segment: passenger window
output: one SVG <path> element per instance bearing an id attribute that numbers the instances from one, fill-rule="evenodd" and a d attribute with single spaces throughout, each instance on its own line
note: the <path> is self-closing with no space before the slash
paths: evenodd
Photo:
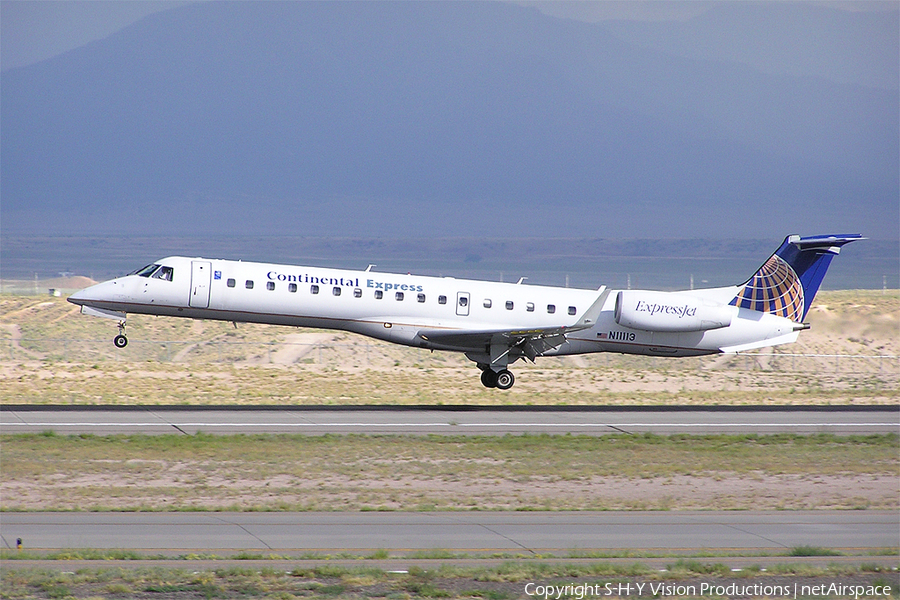
<path id="1" fill-rule="evenodd" d="M 245 285 L 246 289 L 253 289 L 254 285 L 254 282 L 251 280 L 246 280 Z"/>
<path id="2" fill-rule="evenodd" d="M 153 274 L 152 278 L 168 281 L 173 281 L 173 268 L 171 267 L 163 266 Z"/>
<path id="3" fill-rule="evenodd" d="M 548 304 L 547 307 L 547 312 L 550 314 L 554 314 L 556 309 L 555 305 L 551 304 Z"/>
<path id="4" fill-rule="evenodd" d="M 505 306 L 506 309 L 509 310 L 513 310 L 514 306 L 514 305 L 513 301 L 506 301 Z"/>
<path id="5" fill-rule="evenodd" d="M 383 291 L 379 290 L 376 290 L 375 293 L 375 299 L 379 299 L 379 300 L 383 298 Z"/>
<path id="6" fill-rule="evenodd" d="M 342 292 L 342 288 L 338 287 L 333 287 L 333 295 L 336 296 L 340 296 Z"/>
<path id="7" fill-rule="evenodd" d="M 289 283 L 288 286 L 288 291 L 292 293 L 296 293 L 298 288 L 297 284 L 295 283 Z"/>
<path id="8" fill-rule="evenodd" d="M 359 288 L 355 288 L 354 291 L 354 297 L 357 298 L 361 298 L 362 296 L 362 290 Z"/>
<path id="9" fill-rule="evenodd" d="M 319 292 L 319 286 L 314 284 L 310 286 L 310 290 L 311 294 L 318 294 Z"/>
<path id="10" fill-rule="evenodd" d="M 526 305 L 526 309 L 528 312 L 532 312 L 535 310 L 535 306 L 534 303 L 530 302 L 529 301 Z"/>
<path id="11" fill-rule="evenodd" d="M 444 295 L 439 295 L 438 298 L 438 303 L 442 305 L 446 304 L 447 302 L 447 297 Z"/>
<path id="12" fill-rule="evenodd" d="M 234 288 L 236 285 L 236 280 L 233 278 L 228 278 L 226 284 L 227 282 L 227 287 L 232 288 Z"/>
<path id="13" fill-rule="evenodd" d="M 276 290 L 275 289 L 275 283 L 270 281 L 271 282 L 267 282 L 267 290 L 272 291 Z"/>
<path id="14" fill-rule="evenodd" d="M 485 299 L 483 302 L 483 306 L 486 308 L 491 308 L 492 304 L 492 301 L 489 299 Z"/>
<path id="15" fill-rule="evenodd" d="M 577 311 L 576 307 L 572 306 L 569 306 L 568 309 L 568 314 L 573 316 L 576 315 Z"/>
<path id="16" fill-rule="evenodd" d="M 426 302 L 426 295 L 422 293 L 419 293 L 417 296 L 417 300 L 419 303 L 423 303 Z"/>
<path id="17" fill-rule="evenodd" d="M 404 293 L 402 292 L 396 292 L 395 297 L 396 300 L 399 301 L 403 301 L 404 299 Z"/>

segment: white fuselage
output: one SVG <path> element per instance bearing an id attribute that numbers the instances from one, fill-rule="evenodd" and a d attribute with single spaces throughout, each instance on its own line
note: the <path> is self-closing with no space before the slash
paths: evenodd
<path id="1" fill-rule="evenodd" d="M 762 347 L 796 340 L 797 325 L 786 318 L 727 305 L 739 288 L 732 287 L 669 293 L 646 292 L 648 299 L 663 294 L 673 306 L 683 300 L 713 306 L 718 319 L 726 319 L 729 324 L 698 331 L 672 331 L 665 327 L 643 329 L 620 325 L 616 317 L 617 290 L 602 296 L 599 291 L 458 279 L 183 257 L 169 257 L 156 263 L 170 268 L 164 277 L 131 275 L 101 283 L 74 294 L 69 301 L 110 314 L 131 313 L 345 330 L 396 343 L 423 348 L 490 353 L 481 343 L 478 347 L 428 334 L 455 332 L 526 332 L 568 328 L 564 342 L 546 350 L 540 355 L 563 355 L 596 352 L 615 352 L 664 356 L 689 356 Z M 601 308 L 586 327 L 584 317 L 596 302 Z M 670 321 L 679 319 L 684 309 L 666 307 Z"/>

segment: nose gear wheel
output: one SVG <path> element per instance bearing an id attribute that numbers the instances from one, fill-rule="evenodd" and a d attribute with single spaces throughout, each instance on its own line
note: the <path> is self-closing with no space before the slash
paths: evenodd
<path id="1" fill-rule="evenodd" d="M 114 345 L 118 348 L 124 348 L 127 346 L 128 342 L 127 338 L 125 334 L 125 321 L 120 321 L 118 325 L 119 333 L 114 339 Z"/>

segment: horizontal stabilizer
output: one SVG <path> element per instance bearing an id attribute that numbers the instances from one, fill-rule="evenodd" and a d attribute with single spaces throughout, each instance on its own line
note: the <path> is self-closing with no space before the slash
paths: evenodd
<path id="1" fill-rule="evenodd" d="M 791 236 L 787 239 L 802 251 L 815 250 L 835 255 L 839 254 L 843 245 L 853 242 L 866 239 L 859 234 L 845 234 L 841 235 L 829 235 L 802 237 L 798 236 Z"/>

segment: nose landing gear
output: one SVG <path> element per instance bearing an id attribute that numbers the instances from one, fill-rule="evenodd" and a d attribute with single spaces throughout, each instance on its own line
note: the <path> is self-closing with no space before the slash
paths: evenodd
<path id="1" fill-rule="evenodd" d="M 114 345 L 118 348 L 124 348 L 127 346 L 128 342 L 127 338 L 125 334 L 125 330 L 126 322 L 121 320 L 118 325 L 119 334 L 114 338 Z"/>

